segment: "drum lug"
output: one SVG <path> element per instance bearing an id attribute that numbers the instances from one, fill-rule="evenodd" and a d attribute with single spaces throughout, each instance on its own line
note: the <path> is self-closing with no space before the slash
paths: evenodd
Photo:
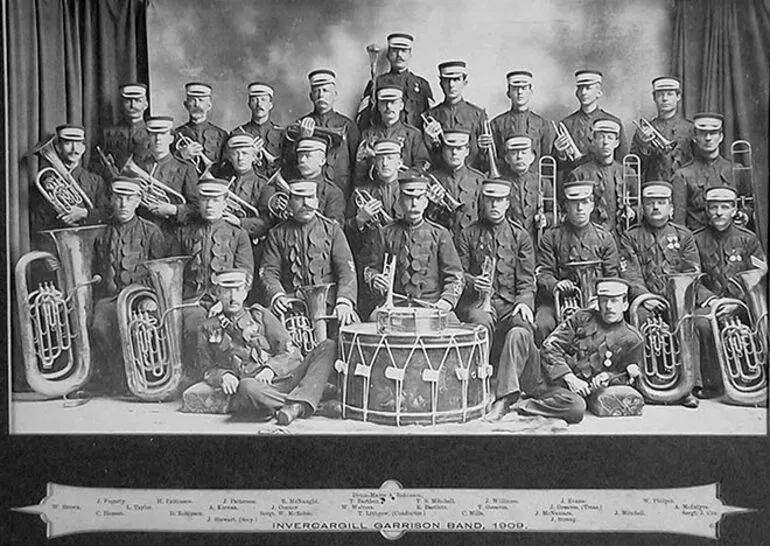
<path id="1" fill-rule="evenodd" d="M 424 369 L 422 372 L 422 379 L 427 382 L 433 382 L 435 383 L 439 381 L 440 370 Z"/>
<path id="2" fill-rule="evenodd" d="M 459 380 L 464 382 L 469 380 L 469 374 L 470 376 L 469 369 L 467 368 L 456 368 L 455 371 L 456 375 L 458 379 Z"/>
<path id="3" fill-rule="evenodd" d="M 371 374 L 371 367 L 363 364 L 357 364 L 353 375 L 360 376 L 370 378 Z"/>
<path id="4" fill-rule="evenodd" d="M 394 366 L 390 366 L 385 369 L 385 377 L 392 380 L 400 382 L 404 382 L 405 373 L 405 369 L 399 368 Z"/>

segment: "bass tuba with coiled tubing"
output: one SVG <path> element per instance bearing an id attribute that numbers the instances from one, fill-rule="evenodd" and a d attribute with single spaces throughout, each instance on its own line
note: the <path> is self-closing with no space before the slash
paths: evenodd
<path id="1" fill-rule="evenodd" d="M 630 324 L 639 330 L 644 339 L 644 361 L 641 367 L 642 380 L 636 385 L 648 402 L 661 404 L 668 404 L 677 402 L 691 392 L 695 384 L 695 369 L 699 364 L 699 343 L 695 333 L 692 317 L 697 289 L 696 281 L 702 274 L 694 272 L 669 275 L 667 286 L 667 297 L 649 293 L 636 298 L 629 309 Z M 646 318 L 640 317 L 640 308 L 645 302 L 655 300 L 665 303 L 666 309 L 661 313 L 651 312 Z"/>
<path id="2" fill-rule="evenodd" d="M 92 284 L 102 281 L 98 275 L 92 275 L 94 258 L 94 242 L 104 230 L 104 226 L 88 226 L 84 227 L 51 230 L 42 232 L 54 239 L 58 256 L 44 251 L 30 251 L 20 258 L 15 267 L 15 275 L 20 334 L 27 382 L 33 390 L 49 398 L 64 396 L 83 387 L 89 380 L 92 370 L 91 348 L 88 333 L 88 321 L 93 309 Z M 42 282 L 35 291 L 30 292 L 27 275 L 32 264 L 41 260 L 56 272 L 56 280 Z"/>
<path id="3" fill-rule="evenodd" d="M 182 323 L 181 308 L 198 304 L 182 304 L 183 269 L 190 256 L 177 256 L 146 261 L 141 265 L 148 271 L 151 288 L 137 284 L 126 287 L 119 294 L 117 306 L 119 327 L 127 384 L 131 393 L 141 400 L 150 401 L 166 400 L 176 395 L 182 378 Z"/>

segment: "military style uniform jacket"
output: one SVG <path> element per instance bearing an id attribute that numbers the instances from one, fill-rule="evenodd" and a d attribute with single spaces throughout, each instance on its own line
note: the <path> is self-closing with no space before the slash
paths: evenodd
<path id="1" fill-rule="evenodd" d="M 614 158 L 620 162 L 628 149 L 622 122 L 618 117 L 600 108 L 597 108 L 587 115 L 582 109 L 577 110 L 562 120 L 583 156 L 579 161 L 572 162 L 561 159 L 558 152 L 554 146 L 552 155 L 557 159 L 559 171 L 568 174 L 571 170 L 584 163 L 590 161 L 589 143 L 592 133 L 593 122 L 599 119 L 612 119 L 620 125 L 619 144 L 615 151 Z"/>
<path id="2" fill-rule="evenodd" d="M 259 174 L 268 178 L 280 167 L 280 162 L 283 155 L 284 135 L 284 131 L 276 124 L 271 119 L 261 125 L 252 120 L 235 128 L 229 135 L 247 134 L 254 138 L 258 137 L 263 140 L 265 150 L 271 155 L 277 159 L 273 165 L 269 166 L 266 161 L 262 160 L 257 162 L 255 168 Z"/>
<path id="3" fill-rule="evenodd" d="M 600 225 L 618 237 L 620 231 L 618 227 L 618 212 L 624 209 L 622 198 L 624 180 L 622 164 L 615 161 L 608 165 L 602 165 L 595 161 L 591 161 L 574 169 L 568 176 L 568 180 L 592 180 L 596 182 L 594 186 L 595 209 L 592 214 L 592 221 Z M 629 189 L 632 196 L 636 196 L 637 188 L 633 187 Z"/>
<path id="4" fill-rule="evenodd" d="M 482 182 L 485 178 L 484 174 L 470 167 L 464 165 L 454 172 L 446 168 L 442 168 L 432 173 L 438 180 L 449 194 L 463 204 L 457 211 L 450 213 L 445 207 L 431 202 L 426 212 L 427 217 L 449 229 L 454 236 L 478 219 L 479 204 Z"/>
<path id="5" fill-rule="evenodd" d="M 378 140 L 385 139 L 395 140 L 401 143 L 401 158 L 405 167 L 422 167 L 431 160 L 429 151 L 424 141 L 421 131 L 414 127 L 399 121 L 389 128 L 381 124 L 367 128 L 362 135 L 362 141 L 368 142 L 372 147 Z M 372 159 L 364 162 L 359 162 L 356 166 L 356 180 L 360 179 L 372 165 Z"/>
<path id="6" fill-rule="evenodd" d="M 399 187 L 397 180 L 387 183 L 378 180 L 374 180 L 368 175 L 364 182 L 355 188 L 369 193 L 375 199 L 379 200 L 382 204 L 382 209 L 394 219 L 402 217 L 403 213 L 398 205 Z M 355 197 L 351 196 L 347 204 L 345 223 L 345 229 L 351 248 L 355 253 L 364 241 L 367 232 L 374 229 L 376 225 L 373 221 L 364 226 L 359 226 L 356 219 L 359 209 Z"/>
<path id="7" fill-rule="evenodd" d="M 532 170 L 536 167 L 534 163 L 526 173 L 519 175 L 507 168 L 501 173 L 503 179 L 511 182 L 510 205 L 508 212 L 509 217 L 524 227 L 532 240 L 535 241 L 536 237 L 535 217 L 537 212 L 539 193 L 539 178 L 537 173 Z M 552 190 L 546 186 L 546 196 L 550 196 Z"/>
<path id="8" fill-rule="evenodd" d="M 142 120 L 136 123 L 125 122 L 103 129 L 100 142 L 103 153 L 107 156 L 112 155 L 117 169 L 122 169 L 129 157 L 133 156 L 134 161 L 138 163 L 146 160 L 151 156 L 149 137 L 145 122 Z M 94 152 L 91 156 L 91 167 L 93 171 L 108 178 L 108 172 L 101 162 L 98 153 Z"/>
<path id="9" fill-rule="evenodd" d="M 302 360 L 298 350 L 293 344 L 289 335 L 279 320 L 268 310 L 257 304 L 244 309 L 237 316 L 228 317 L 219 309 L 219 305 L 215 304 L 201 328 L 201 333 L 208 341 L 198 355 L 200 365 L 204 372 L 204 380 L 213 387 L 219 387 L 225 374 L 230 373 L 239 379 L 252 378 L 267 367 L 275 373 L 274 381 L 285 377 L 301 364 Z"/>
<path id="10" fill-rule="evenodd" d="M 445 101 L 430 109 L 427 115 L 432 117 L 440 123 L 444 132 L 456 129 L 462 129 L 470 132 L 470 151 L 465 164 L 483 169 L 486 164 L 486 159 L 481 157 L 476 139 L 483 132 L 484 111 L 479 107 L 462 99 L 454 104 L 450 104 Z M 444 163 L 441 157 L 441 147 L 440 143 L 432 145 L 433 166 L 440 166 Z"/>
<path id="11" fill-rule="evenodd" d="M 626 233 L 621 236 L 619 248 L 621 259 L 621 269 L 626 268 L 624 275 L 632 284 L 629 295 L 632 300 L 639 295 L 649 292 L 667 297 L 667 280 L 670 275 L 687 272 L 700 271 L 700 258 L 692 232 L 684 226 L 670 222 L 658 228 L 652 226 L 643 220 L 641 224 L 634 226 Z"/>
<path id="12" fill-rule="evenodd" d="M 546 119 L 530 110 L 518 111 L 512 109 L 497 116 L 491 120 L 490 124 L 498 156 L 498 163 L 502 164 L 505 153 L 505 139 L 515 135 L 528 135 L 532 141 L 532 148 L 537 159 L 545 155 L 550 154 L 554 137 L 552 128 Z"/>
<path id="13" fill-rule="evenodd" d="M 649 122 L 665 137 L 676 144 L 672 151 L 665 152 L 657 148 L 651 142 L 643 143 L 639 137 L 640 133 L 638 129 L 634 135 L 631 146 L 631 153 L 639 156 L 642 165 L 643 181 L 660 180 L 671 181 L 675 171 L 690 162 L 693 156 L 692 149 L 692 139 L 694 134 L 693 123 L 677 113 L 672 118 L 664 120 L 657 117 Z"/>
<path id="14" fill-rule="evenodd" d="M 173 132 L 175 140 L 171 150 L 176 150 L 176 144 L 182 135 L 187 137 L 203 146 L 203 151 L 207 158 L 216 163 L 221 162 L 224 148 L 229 134 L 223 129 L 213 124 L 207 120 L 199 124 L 197 124 L 190 120 L 185 124 L 175 128 Z"/>
<path id="15" fill-rule="evenodd" d="M 699 230 L 694 233 L 695 242 L 699 251 L 702 270 L 706 276 L 702 279 L 698 293 L 698 304 L 702 303 L 711 296 L 726 297 L 732 297 L 743 300 L 743 295 L 730 281 L 736 274 L 756 267 L 752 262 L 752 257 L 765 262 L 766 258 L 756 234 L 738 226 L 732 225 L 721 233 L 710 226 Z"/>
<path id="16" fill-rule="evenodd" d="M 463 291 L 464 277 L 461 263 L 450 234 L 444 227 L 424 219 L 420 224 L 413 226 L 399 220 L 371 233 L 371 238 L 366 247 L 364 278 L 369 284 L 374 275 L 382 272 L 385 254 L 396 255 L 396 269 L 394 287 L 395 292 L 434 303 L 443 298 L 455 307 Z"/>
<path id="17" fill-rule="evenodd" d="M 399 71 L 391 70 L 384 74 L 377 76 L 377 88 L 387 85 L 394 85 L 404 90 L 404 109 L 402 113 L 402 120 L 406 123 L 415 127 L 422 127 L 421 115 L 429 109 L 430 101 L 434 98 L 429 82 L 424 78 L 408 70 Z M 379 116 L 372 101 L 373 90 L 371 80 L 368 81 L 363 95 L 369 99 L 366 103 L 362 103 L 364 109 L 357 118 L 359 127 L 362 131 L 374 124 Z"/>
<path id="18" fill-rule="evenodd" d="M 592 222 L 580 229 L 566 222 L 554 228 L 547 230 L 541 240 L 537 260 L 537 277 L 538 287 L 546 300 L 551 300 L 553 288 L 559 280 L 569 279 L 574 282 L 579 281 L 574 266 L 567 266 L 571 262 L 600 260 L 601 264 L 595 268 L 596 277 L 619 277 L 619 255 L 614 237 L 606 229 Z"/>
<path id="19" fill-rule="evenodd" d="M 193 257 L 185 266 L 184 276 L 183 297 L 186 299 L 211 293 L 213 286 L 211 280 L 213 275 L 227 269 L 237 268 L 253 273 L 254 269 L 253 254 L 248 234 L 244 229 L 223 219 L 210 223 L 196 216 L 190 223 L 179 228 L 177 239 L 174 243 L 172 255 L 189 255 Z"/>
<path id="20" fill-rule="evenodd" d="M 241 225 L 248 233 L 252 239 L 258 239 L 264 236 L 273 224 L 271 220 L 267 207 L 267 200 L 272 193 L 267 190 L 267 179 L 252 171 L 250 171 L 245 174 L 237 176 L 230 188 L 233 193 L 251 205 L 257 208 L 259 216 L 255 217 L 250 214 L 245 218 L 241 218 Z"/>
<path id="21" fill-rule="evenodd" d="M 315 178 L 307 179 L 317 183 L 318 209 L 321 214 L 327 218 L 337 222 L 340 226 L 344 226 L 345 218 L 345 198 L 343 192 L 340 188 L 324 175 Z M 268 188 L 268 192 L 273 191 Z"/>
<path id="22" fill-rule="evenodd" d="M 486 257 L 497 259 L 492 286 L 493 302 L 498 299 L 514 306 L 520 303 L 526 304 L 533 311 L 536 289 L 534 272 L 535 262 L 533 244 L 528 234 L 521 225 L 508 219 L 496 224 L 483 221 L 476 222 L 461 232 L 457 238 L 457 249 L 465 274 L 466 291 L 472 288 L 472 277 L 480 275 Z"/>
<path id="23" fill-rule="evenodd" d="M 194 167 L 190 164 L 179 160 L 169 154 L 157 161 L 151 157 L 144 162 L 138 163 L 140 167 L 157 179 L 185 197 L 186 201 L 185 205 L 178 205 L 176 215 L 168 219 L 164 219 L 154 216 L 142 207 L 139 209 L 142 216 L 157 223 L 163 232 L 167 234 L 172 233 L 175 226 L 187 222 L 189 217 L 198 209 L 198 198 L 197 189 L 198 177 Z"/>
<path id="24" fill-rule="evenodd" d="M 92 225 L 100 223 L 108 216 L 110 208 L 107 186 L 100 175 L 90 172 L 79 165 L 69 172 L 92 202 L 93 208 L 89 209 L 84 202 L 82 208 L 88 209 L 88 214 L 85 219 L 81 221 L 79 225 Z M 33 197 L 30 201 L 31 223 L 37 230 L 64 228 L 70 227 L 58 218 L 55 209 L 41 194 L 36 188 L 30 193 Z M 41 169 L 49 165 L 40 165 Z"/>
<path id="25" fill-rule="evenodd" d="M 728 185 L 735 188 L 732 177 L 732 163 L 721 156 L 713 160 L 705 160 L 700 156 L 696 155 L 692 161 L 675 172 L 672 181 L 673 189 L 674 221 L 685 225 L 693 231 L 708 225 L 705 196 L 706 190 L 712 186 Z"/>
<path id="26" fill-rule="evenodd" d="M 99 288 L 102 297 L 117 296 L 122 289 L 133 283 L 143 283 L 147 277 L 146 270 L 140 265 L 149 260 L 166 257 L 166 245 L 164 237 L 160 230 L 154 223 L 136 216 L 126 223 L 119 223 L 113 219 L 108 222 L 106 232 L 95 242 L 95 263 L 102 278 Z"/>
<path id="27" fill-rule="evenodd" d="M 291 294 L 303 286 L 336 283 L 336 290 L 330 291 L 330 304 L 342 297 L 354 305 L 357 300 L 357 280 L 353 257 L 342 229 L 338 224 L 325 217 L 316 215 L 314 219 L 304 225 L 291 219 L 276 226 L 269 232 L 259 273 L 259 277 L 264 286 L 267 299 L 270 304 L 280 294 Z"/>
<path id="28" fill-rule="evenodd" d="M 546 376 L 554 382 L 571 372 L 584 381 L 588 381 L 602 372 L 615 373 L 624 372 L 630 364 L 642 365 L 644 344 L 641 334 L 623 320 L 614 324 L 605 324 L 597 310 L 585 309 L 579 311 L 559 325 L 543 342 L 541 350 L 541 362 Z"/>

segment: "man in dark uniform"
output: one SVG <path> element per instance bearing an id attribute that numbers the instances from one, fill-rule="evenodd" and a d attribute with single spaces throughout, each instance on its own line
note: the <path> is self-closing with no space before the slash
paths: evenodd
<path id="1" fill-rule="evenodd" d="M 631 146 L 631 153 L 640 157 L 644 180 L 660 180 L 671 181 L 674 172 L 692 160 L 693 123 L 679 114 L 678 107 L 681 97 L 681 82 L 676 78 L 662 75 L 652 80 L 652 95 L 657 111 L 657 117 L 649 122 L 671 145 L 666 145 L 656 139 L 654 133 L 644 123 L 637 127 Z"/>
<path id="2" fill-rule="evenodd" d="M 722 384 L 717 357 L 717 350 L 712 336 L 710 323 L 704 316 L 710 314 L 716 299 L 726 297 L 744 300 L 744 295 L 730 280 L 741 272 L 757 268 L 767 270 L 766 258 L 756 234 L 734 224 L 733 219 L 736 213 L 737 192 L 732 186 L 714 186 L 705 191 L 706 211 L 709 221 L 709 225 L 696 231 L 694 235 L 705 277 L 701 282 L 697 298 L 696 320 L 695 324 L 699 334 L 701 346 L 701 366 L 696 371 L 696 384 L 695 395 L 701 398 L 712 398 L 718 395 Z M 722 308 L 725 315 L 732 313 L 735 309 L 728 305 Z"/>
<path id="3" fill-rule="evenodd" d="M 317 186 L 317 195 L 319 202 L 317 208 L 321 214 L 343 226 L 345 211 L 345 199 L 342 190 L 328 177 L 328 173 L 325 169 L 328 155 L 328 140 L 319 136 L 301 138 L 296 144 L 296 161 L 298 173 L 301 179 L 315 182 Z"/>
<path id="4" fill-rule="evenodd" d="M 186 223 L 190 215 L 197 210 L 197 193 L 196 188 L 198 177 L 193 166 L 174 157 L 171 153 L 173 118 L 165 116 L 153 116 L 147 120 L 147 129 L 150 136 L 151 154 L 145 161 L 137 162 L 138 166 L 150 175 L 184 197 L 186 201 L 183 205 L 176 197 L 169 203 L 155 203 L 145 211 L 139 210 L 145 218 L 155 221 L 169 240 L 173 237 L 178 226 Z"/>
<path id="5" fill-rule="evenodd" d="M 280 166 L 280 160 L 283 154 L 284 132 L 270 117 L 274 104 L 274 88 L 268 84 L 259 82 L 255 82 L 248 85 L 248 105 L 251 112 L 251 120 L 239 126 L 232 131 L 230 135 L 247 134 L 254 138 L 255 158 L 255 169 L 261 175 L 269 178 Z"/>
<path id="6" fill-rule="evenodd" d="M 622 235 L 619 246 L 621 270 L 625 268 L 624 275 L 631 283 L 630 294 L 631 301 L 643 294 L 652 293 L 668 299 L 667 278 L 673 274 L 700 271 L 700 259 L 693 235 L 686 227 L 673 223 L 671 219 L 673 212 L 671 183 L 663 181 L 649 181 L 642 189 L 643 221 Z M 666 307 L 659 300 L 648 300 L 642 305 L 645 314 L 652 312 L 661 313 Z M 698 407 L 698 400 L 689 392 L 681 401 L 683 406 L 693 408 Z"/>
<path id="7" fill-rule="evenodd" d="M 309 96 L 315 110 L 299 119 L 300 139 L 314 136 L 316 127 L 339 131 L 342 135 L 338 142 L 335 136 L 328 147 L 326 165 L 329 179 L 341 189 L 345 198 L 351 193 L 351 178 L 354 168 L 355 159 L 359 144 L 360 134 L 357 126 L 351 119 L 334 110 L 334 105 L 338 96 L 335 73 L 328 69 L 317 69 L 308 74 L 310 89 Z M 285 149 L 284 165 L 289 167 L 284 176 L 289 179 L 296 177 L 296 172 L 290 169 L 297 164 L 294 147 L 287 145 Z"/>
<path id="8" fill-rule="evenodd" d="M 479 147 L 483 149 L 494 143 L 498 156 L 498 160 L 503 161 L 505 153 L 504 145 L 507 138 L 512 135 L 525 135 L 530 138 L 532 150 L 536 159 L 550 153 L 554 137 L 551 125 L 541 116 L 533 112 L 530 108 L 530 101 L 532 97 L 533 74 L 526 70 L 513 70 L 506 75 L 507 85 L 507 95 L 511 102 L 511 110 L 500 114 L 491 120 L 492 138 L 485 134 L 479 135 Z"/>
<path id="9" fill-rule="evenodd" d="M 365 177 L 371 167 L 372 159 L 374 157 L 373 144 L 379 140 L 386 139 L 398 141 L 401 146 L 401 154 L 402 164 L 406 167 L 417 167 L 422 168 L 430 163 L 430 155 L 424 142 L 422 133 L 413 126 L 403 123 L 400 119 L 400 115 L 404 108 L 403 91 L 393 86 L 382 86 L 377 88 L 377 105 L 380 117 L 379 121 L 363 131 L 361 140 L 356 157 L 355 180 L 358 181 Z"/>
<path id="10" fill-rule="evenodd" d="M 358 320 L 355 309 L 358 293 L 356 273 L 352 255 L 343 231 L 339 225 L 318 213 L 317 184 L 313 181 L 300 180 L 290 183 L 289 210 L 291 214 L 289 219 L 273 228 L 268 235 L 259 274 L 269 308 L 281 317 L 290 309 L 288 298 L 298 292 L 301 287 L 335 283 L 334 287 L 329 291 L 326 306 L 322 311 L 325 316 L 329 309 L 337 318 L 340 325 L 345 325 Z"/>
<path id="11" fill-rule="evenodd" d="M 719 114 L 699 113 L 694 116 L 694 155 L 692 161 L 676 171 L 672 179 L 674 208 L 674 220 L 694 231 L 709 224 L 706 212 L 705 192 L 711 187 L 725 185 L 736 188 L 740 195 L 751 195 L 747 188 L 737 188 L 733 180 L 731 162 L 721 156 L 719 148 L 723 140 L 723 116 Z"/>
<path id="12" fill-rule="evenodd" d="M 146 84 L 130 83 L 120 87 L 121 102 L 124 115 L 124 119 L 120 124 L 103 129 L 101 141 L 101 149 L 106 158 L 112 158 L 113 165 L 109 167 L 105 166 L 96 152 L 91 155 L 91 166 L 92 170 L 109 180 L 118 170 L 123 168 L 128 158 L 133 156 L 134 161 L 142 161 L 147 159 L 150 154 L 150 140 L 144 118 L 148 105 Z"/>
<path id="13" fill-rule="evenodd" d="M 95 350 L 95 361 L 98 362 L 96 383 L 110 391 L 126 390 L 126 383 L 118 324 L 117 307 L 117 298 L 122 289 L 134 283 L 143 283 L 147 277 L 147 271 L 140 265 L 146 261 L 166 257 L 165 237 L 154 223 L 136 216 L 136 210 L 141 200 L 141 186 L 134 179 L 118 177 L 112 182 L 110 199 L 113 212 L 107 221 L 107 229 L 95 244 L 95 263 L 102 280 L 96 290 L 94 310 L 90 328 Z"/>
<path id="14" fill-rule="evenodd" d="M 207 118 L 212 106 L 212 87 L 204 83 L 187 83 L 185 87 L 186 97 L 184 105 L 189 114 L 188 122 L 174 129 L 174 150 L 178 152 L 178 157 L 196 166 L 197 174 L 201 175 L 208 170 L 208 166 L 216 164 L 221 161 L 228 133 L 223 129 L 211 123 Z M 185 145 L 186 138 L 191 141 Z"/>
<path id="15" fill-rule="evenodd" d="M 478 219 L 478 207 L 484 174 L 466 165 L 469 152 L 470 135 L 467 131 L 457 129 L 443 131 L 441 138 L 441 166 L 431 173 L 440 182 L 429 187 L 428 196 L 430 204 L 425 216 L 447 228 L 455 236 Z M 458 209 L 452 211 L 442 204 L 447 194 L 462 204 Z"/>
<path id="16" fill-rule="evenodd" d="M 620 279 L 600 279 L 595 283 L 599 309 L 582 309 L 562 323 L 543 343 L 540 355 L 541 364 L 549 386 L 534 398 L 524 401 L 517 410 L 522 414 L 564 418 L 571 423 L 581 422 L 586 406 L 598 416 L 615 416 L 640 415 L 644 402 L 640 393 L 626 384 L 636 381 L 642 375 L 639 366 L 643 361 L 643 339 L 638 331 L 624 321 L 624 312 L 630 307 L 627 296 L 628 284 Z"/>
<path id="17" fill-rule="evenodd" d="M 502 418 L 522 391 L 530 393 L 536 385 L 530 384 L 530 379 L 539 377 L 539 363 L 527 358 L 530 353 L 537 354 L 533 332 L 533 312 L 536 287 L 534 272 L 535 261 L 532 241 L 522 226 L 506 217 L 507 210 L 510 205 L 511 187 L 508 181 L 487 179 L 483 183 L 479 221 L 464 229 L 456 239 L 458 252 L 465 274 L 466 292 L 458 305 L 457 314 L 461 321 L 484 325 L 488 330 L 491 341 L 490 362 L 497 363 L 496 400 L 487 418 L 494 421 Z M 481 300 L 489 297 L 490 307 L 485 308 Z M 533 363 L 536 369 L 527 369 L 526 363 Z"/>
<path id="18" fill-rule="evenodd" d="M 183 278 L 183 300 L 188 303 L 195 302 L 199 304 L 182 309 L 183 325 L 183 352 L 184 360 L 188 365 L 199 364 L 195 359 L 195 349 L 197 334 L 208 310 L 214 302 L 212 275 L 234 267 L 254 272 L 253 255 L 248 233 L 233 220 L 225 216 L 227 188 L 228 184 L 226 180 L 212 178 L 200 181 L 197 190 L 199 197 L 197 214 L 191 217 L 188 223 L 179 228 L 173 247 L 172 255 L 188 255 L 192 258 L 186 263 Z M 202 370 L 198 367 L 192 375 Z"/>
<path id="19" fill-rule="evenodd" d="M 592 217 L 592 221 L 610 231 L 618 239 L 624 228 L 622 218 L 629 215 L 635 220 L 636 212 L 630 207 L 626 207 L 622 201 L 623 188 L 625 183 L 623 166 L 615 160 L 613 155 L 619 144 L 619 136 L 622 129 L 619 124 L 610 119 L 597 119 L 593 122 L 592 131 L 592 138 L 589 144 L 591 159 L 573 170 L 568 176 L 568 180 L 591 180 L 595 182 L 594 189 L 595 207 Z M 630 184 L 629 192 L 632 197 L 636 198 L 637 189 L 635 184 Z"/>
<path id="20" fill-rule="evenodd" d="M 464 278 L 461 263 L 450 234 L 447 229 L 424 218 L 423 214 L 428 204 L 428 181 L 424 176 L 411 172 L 405 172 L 399 178 L 399 205 L 404 213 L 403 217 L 377 231 L 372 232 L 372 238 L 366 248 L 364 279 L 371 292 L 367 298 L 366 311 L 371 310 L 381 302 L 388 289 L 388 279 L 382 274 L 386 254 L 396 257 L 394 291 L 410 299 L 419 299 L 443 310 L 450 312 L 450 319 L 457 320 L 453 311 L 462 293 Z"/>
<path id="21" fill-rule="evenodd" d="M 537 234 L 539 222 L 537 216 L 540 187 L 539 174 L 536 170 L 535 158 L 531 137 L 524 135 L 515 135 L 507 137 L 502 146 L 504 162 L 501 172 L 502 177 L 510 182 L 511 191 L 508 217 L 524 227 L 533 242 L 537 240 Z M 553 187 L 545 187 L 546 197 L 552 198 Z M 546 216 L 551 216 L 546 210 Z"/>
<path id="22" fill-rule="evenodd" d="M 614 120 L 620 128 L 618 143 L 614 156 L 616 160 L 621 160 L 627 149 L 627 144 L 621 120 L 616 116 L 600 108 L 598 104 L 603 94 L 602 86 L 603 77 L 601 72 L 594 70 L 580 70 L 575 72 L 576 84 L 576 90 L 575 94 L 580 104 L 580 109 L 574 112 L 561 121 L 577 146 L 582 157 L 574 161 L 569 159 L 566 153 L 568 146 L 568 140 L 565 135 L 555 135 L 553 150 L 553 154 L 559 161 L 559 172 L 567 175 L 573 169 L 583 163 L 589 161 L 588 152 L 594 121 L 601 118 Z"/>
<path id="23" fill-rule="evenodd" d="M 257 420 L 268 420 L 275 416 L 279 425 L 287 425 L 300 416 L 309 417 L 314 413 L 322 395 L 336 358 L 336 349 L 334 340 L 325 340 L 303 359 L 283 325 L 268 309 L 256 304 L 248 307 L 244 305 L 250 286 L 252 275 L 246 271 L 235 269 L 216 274 L 213 279 L 217 300 L 198 334 L 198 349 L 205 382 L 215 388 L 221 388 L 225 395 L 232 395 L 231 409 L 235 412 L 253 416 Z"/>
<path id="24" fill-rule="evenodd" d="M 86 148 L 84 127 L 75 125 L 62 125 L 56 128 L 54 147 L 56 154 L 73 179 L 83 191 L 91 204 L 84 201 L 79 205 L 73 205 L 69 213 L 59 215 L 50 203 L 46 201 L 38 191 L 31 192 L 30 206 L 31 216 L 31 223 L 35 231 L 96 224 L 102 222 L 109 209 L 108 193 L 104 180 L 97 174 L 85 170 L 80 163 Z M 42 184 L 45 189 L 47 185 L 43 176 Z M 48 166 L 41 164 L 41 169 Z M 56 193 L 47 189 L 49 193 Z"/>
<path id="25" fill-rule="evenodd" d="M 467 62 L 461 60 L 444 62 L 438 65 L 440 84 L 444 97 L 444 101 L 431 109 L 427 113 L 428 122 L 424 124 L 423 130 L 426 142 L 430 147 L 434 157 L 433 166 L 439 166 L 441 155 L 441 135 L 443 131 L 464 130 L 470 134 L 469 153 L 467 161 L 467 165 L 479 168 L 484 168 L 488 162 L 479 152 L 477 140 L 479 136 L 483 131 L 483 123 L 486 117 L 484 110 L 466 101 L 463 97 L 463 92 L 468 82 Z"/>
<path id="26" fill-rule="evenodd" d="M 617 246 L 614 237 L 608 231 L 591 221 L 594 204 L 593 181 L 574 181 L 566 184 L 564 188 L 566 219 L 560 225 L 547 231 L 540 242 L 537 260 L 538 306 L 535 319 L 537 327 L 538 340 L 543 340 L 558 324 L 553 296 L 555 288 L 561 293 L 578 288 L 585 298 L 590 293 L 591 285 L 581 285 L 580 274 L 586 283 L 590 283 L 592 278 L 603 276 L 616 278 L 619 274 L 619 258 Z M 583 307 L 587 306 L 590 302 L 583 300 Z"/>
<path id="27" fill-rule="evenodd" d="M 421 115 L 429 109 L 433 96 L 429 82 L 424 78 L 415 74 L 408 69 L 408 65 L 411 58 L 414 39 L 412 35 L 405 33 L 392 33 L 387 38 L 387 57 L 390 64 L 390 71 L 376 77 L 376 88 L 387 86 L 395 86 L 403 90 L 405 95 L 403 115 L 403 121 L 407 124 L 419 128 L 422 124 Z M 358 109 L 357 122 L 361 132 L 372 125 L 377 109 L 372 103 L 373 90 L 371 79 L 367 84 L 361 103 Z"/>

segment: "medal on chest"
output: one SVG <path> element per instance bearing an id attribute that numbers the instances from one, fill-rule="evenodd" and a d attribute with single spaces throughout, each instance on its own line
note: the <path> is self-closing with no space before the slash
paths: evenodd
<path id="1" fill-rule="evenodd" d="M 677 235 L 669 235 L 666 237 L 667 243 L 666 247 L 670 250 L 677 249 L 677 251 L 680 247 L 680 244 Z"/>
<path id="2" fill-rule="evenodd" d="M 621 272 L 626 272 L 628 269 L 628 265 L 627 261 L 625 257 L 621 256 L 619 259 L 619 268 Z"/>
<path id="3" fill-rule="evenodd" d="M 608 368 L 612 366 L 612 358 L 613 354 L 611 350 L 606 350 L 605 353 L 604 358 L 605 356 L 603 363 L 604 367 Z"/>
<path id="4" fill-rule="evenodd" d="M 738 262 L 742 262 L 743 258 L 741 254 L 739 249 L 734 249 L 730 251 L 729 252 L 728 257 L 728 261 L 735 263 Z"/>

